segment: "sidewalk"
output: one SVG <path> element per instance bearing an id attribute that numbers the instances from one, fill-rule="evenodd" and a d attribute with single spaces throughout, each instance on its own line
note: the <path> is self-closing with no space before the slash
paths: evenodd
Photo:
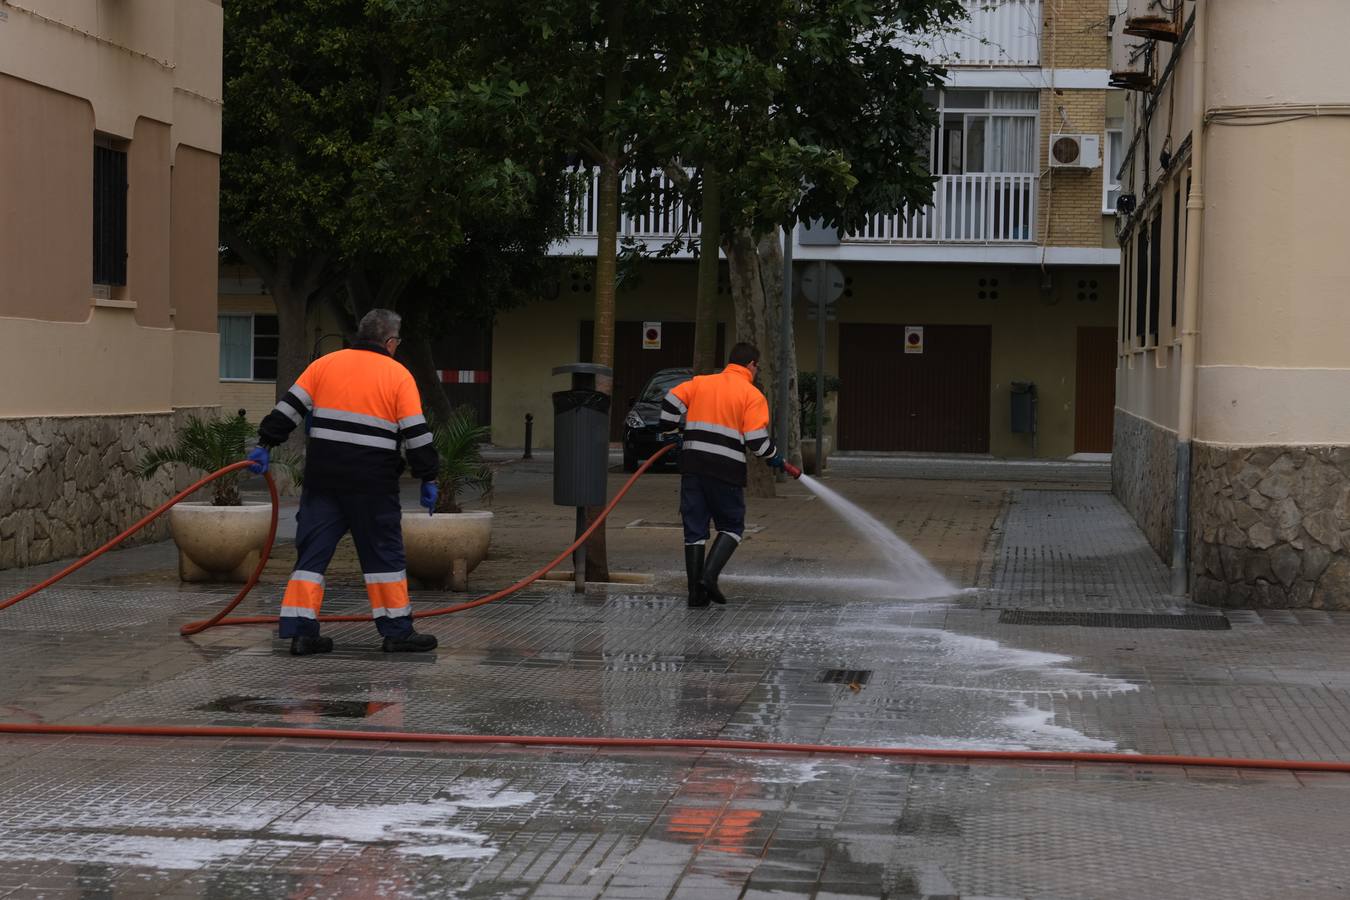
<path id="1" fill-rule="evenodd" d="M 920 460 L 832 458 L 828 483 L 913 544 L 963 591 L 943 601 L 907 601 L 878 558 L 800 483 L 781 484 L 778 498 L 749 501 L 747 539 L 728 567 L 726 608 L 685 609 L 676 474 L 648 474 L 620 504 L 607 530 L 611 567 L 641 579 L 573 593 L 571 583 L 539 583 L 502 602 L 419 624 L 442 640 L 433 656 L 385 657 L 367 623 L 326 628 L 340 648 L 330 657 L 295 659 L 264 629 L 215 629 L 189 641 L 176 637 L 178 623 L 214 612 L 233 590 L 178 584 L 170 543 L 134 548 L 105 557 L 58 586 L 0 614 L 0 721 L 268 725 L 508 734 L 694 737 L 896 747 L 1053 750 L 1350 760 L 1350 614 L 1303 611 L 1234 612 L 1192 607 L 1167 594 L 1167 573 L 1091 469 L 1040 467 L 1034 479 L 947 480 L 893 473 Z M 0 897 L 257 896 L 620 898 L 824 897 L 1336 897 L 1350 891 L 1350 865 L 1340 847 L 1350 776 L 1267 771 L 1060 763 L 939 763 L 842 756 L 281 741 L 277 739 L 0 738 Z M 471 597 L 505 585 L 540 565 L 571 540 L 573 511 L 552 506 L 549 460 L 500 460 L 492 555 L 470 577 Z M 344 549 L 330 571 L 327 613 L 366 607 L 352 553 Z M 272 612 L 295 551 L 283 543 L 265 579 L 239 612 Z M 55 566 L 0 573 L 0 597 L 36 581 Z M 460 599 L 436 593 L 415 598 L 423 608 Z M 615 467 L 611 493 L 627 478 Z"/>

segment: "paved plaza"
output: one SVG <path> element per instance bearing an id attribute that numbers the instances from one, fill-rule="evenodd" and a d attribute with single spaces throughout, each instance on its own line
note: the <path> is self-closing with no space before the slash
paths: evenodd
<path id="1" fill-rule="evenodd" d="M 368 623 L 328 626 L 338 650 L 327 657 L 292 658 L 266 628 L 220 628 L 183 640 L 177 626 L 213 613 L 234 593 L 227 585 L 180 585 L 170 542 L 118 551 L 0 616 L 0 722 L 277 726 L 509 735 L 669 737 L 965 750 L 1033 750 L 1350 761 L 1350 615 L 1308 610 L 1233 611 L 1190 606 L 1167 593 L 1168 574 L 1108 489 L 1108 466 L 1094 462 L 1015 465 L 899 457 L 835 457 L 826 482 L 924 553 L 958 588 L 946 599 L 909 600 L 877 555 L 801 483 L 780 484 L 778 498 L 749 501 L 748 536 L 723 578 L 730 605 L 692 611 L 685 607 L 675 474 L 645 476 L 611 517 L 607 544 L 616 581 L 575 594 L 569 581 L 540 582 L 496 604 L 419 623 L 441 640 L 434 655 L 384 655 Z M 286 738 L 0 737 L 0 897 L 216 897 L 825 898 L 1318 898 L 1350 895 L 1350 859 L 1341 849 L 1350 813 L 1350 774 L 1057 761 L 996 762 L 794 753 L 412 744 Z M 552 506 L 549 459 L 515 460 L 501 453 L 491 557 L 470 576 L 470 598 L 504 586 L 540 566 L 571 540 L 573 511 Z M 360 612 L 367 607 L 349 544 L 331 567 L 325 612 Z M 286 540 L 242 613 L 273 613 L 295 550 Z M 11 595 L 60 566 L 0 572 L 0 597 Z M 416 594 L 422 609 L 454 602 L 461 595 Z"/>

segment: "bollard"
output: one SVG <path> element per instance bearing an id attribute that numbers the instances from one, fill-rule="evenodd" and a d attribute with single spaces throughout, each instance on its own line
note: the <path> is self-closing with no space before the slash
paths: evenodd
<path id="1" fill-rule="evenodd" d="M 525 416 L 525 431 L 523 459 L 532 459 L 532 439 L 533 415 L 528 412 Z"/>

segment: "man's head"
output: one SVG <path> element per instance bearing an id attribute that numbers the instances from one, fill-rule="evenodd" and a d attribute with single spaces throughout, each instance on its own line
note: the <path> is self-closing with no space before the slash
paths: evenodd
<path id="1" fill-rule="evenodd" d="M 399 334 L 402 316 L 390 310 L 376 308 L 365 314 L 358 325 L 357 340 L 359 341 L 379 344 L 392 354 L 402 340 Z"/>
<path id="2" fill-rule="evenodd" d="M 732 347 L 728 360 L 730 364 L 743 366 L 751 370 L 752 374 L 757 373 L 760 353 L 755 345 L 745 342 L 739 342 Z"/>

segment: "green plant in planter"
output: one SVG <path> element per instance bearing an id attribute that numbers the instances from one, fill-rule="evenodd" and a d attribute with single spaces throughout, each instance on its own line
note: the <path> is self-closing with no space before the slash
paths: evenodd
<path id="1" fill-rule="evenodd" d="M 471 407 L 460 407 L 447 419 L 432 423 L 433 442 L 439 457 L 438 487 L 439 495 L 435 511 L 439 513 L 458 513 L 462 511 L 458 502 L 464 492 L 476 491 L 479 496 L 490 497 L 493 486 L 493 469 L 483 461 L 481 446 L 490 434 L 490 429 L 477 424 L 476 417 Z"/>
<path id="2" fill-rule="evenodd" d="M 801 435 L 803 439 L 816 437 L 816 373 L 812 371 L 798 371 L 798 394 L 801 416 Z M 841 386 L 841 381 L 837 376 L 825 375 L 824 389 L 826 395 L 837 392 Z M 830 422 L 831 418 L 827 413 L 822 411 L 822 426 Z"/>
<path id="3" fill-rule="evenodd" d="M 257 426 L 247 421 L 242 415 L 210 419 L 192 415 L 176 430 L 174 444 L 152 449 L 143 456 L 137 469 L 137 476 L 148 480 L 164 465 L 174 463 L 186 465 L 206 475 L 244 459 L 248 441 L 257 434 Z M 242 506 L 238 483 L 241 472 L 237 471 L 211 482 L 212 506 Z M 271 456 L 271 464 L 280 468 L 297 484 L 300 480 L 300 467 L 298 457 L 275 448 Z"/>

